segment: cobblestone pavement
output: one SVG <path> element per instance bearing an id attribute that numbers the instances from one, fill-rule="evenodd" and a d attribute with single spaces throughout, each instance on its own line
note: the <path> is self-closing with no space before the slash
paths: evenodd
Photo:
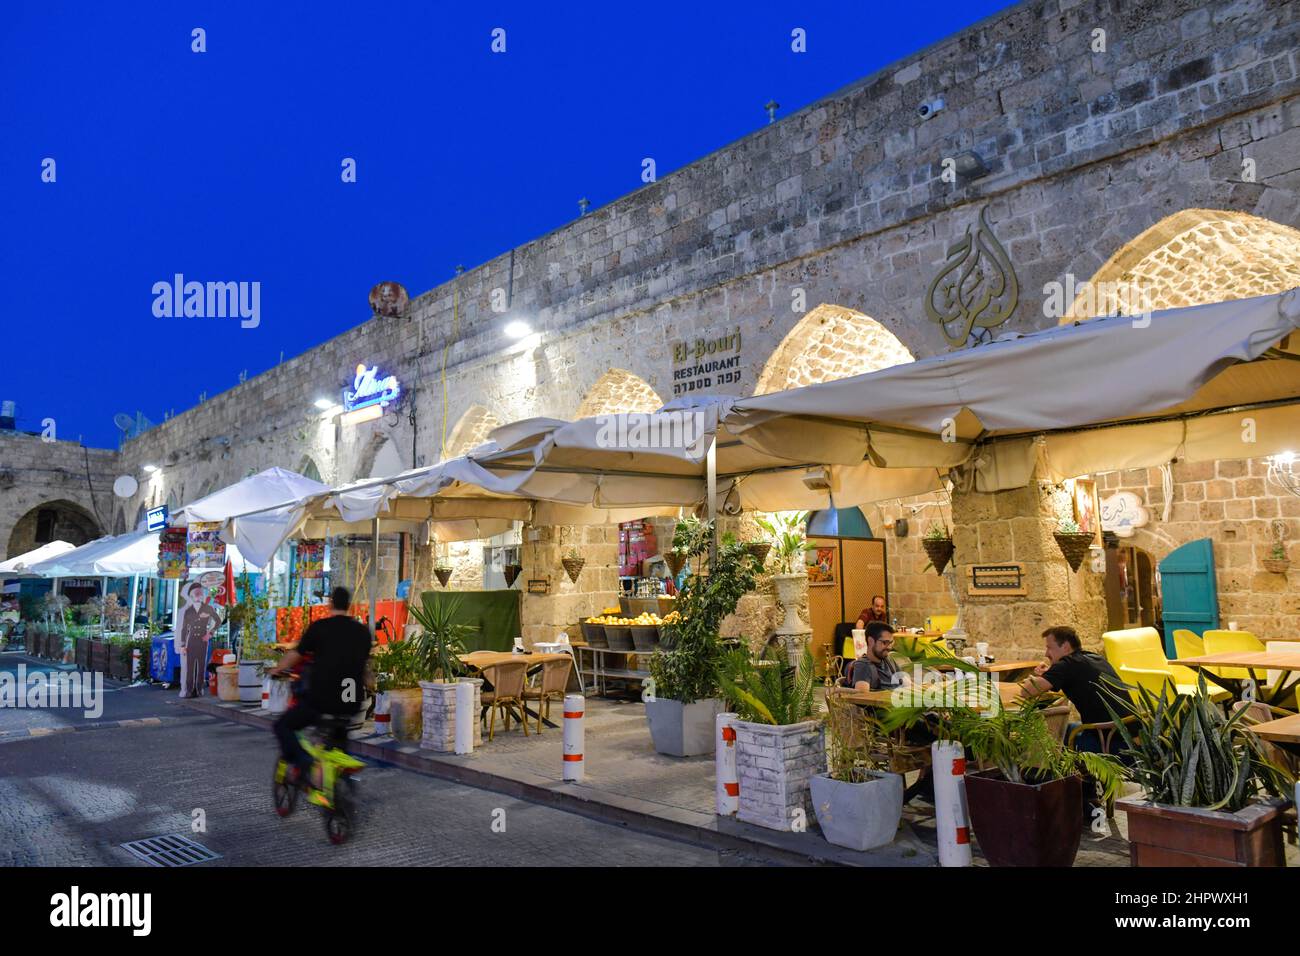
<path id="1" fill-rule="evenodd" d="M 271 807 L 270 778 L 277 751 L 269 732 L 187 712 L 171 703 L 175 695 L 144 687 L 106 695 L 104 716 L 96 723 L 60 712 L 0 710 L 0 733 L 48 723 L 98 731 L 5 737 L 0 744 L 0 867 L 35 865 L 143 866 L 118 847 L 122 842 L 173 833 L 186 835 L 222 855 L 213 865 L 526 865 L 709 866 L 745 864 L 731 855 L 635 833 L 624 828 L 391 767 L 371 766 L 359 776 L 365 809 L 354 841 L 340 848 L 328 845 L 320 811 L 303 803 L 287 821 L 276 818 Z M 162 716 L 162 723 L 131 726 L 98 726 L 123 717 Z M 191 832 L 196 809 L 203 812 L 207 832 Z M 0 667 L 12 672 L 16 660 L 8 654 Z"/>

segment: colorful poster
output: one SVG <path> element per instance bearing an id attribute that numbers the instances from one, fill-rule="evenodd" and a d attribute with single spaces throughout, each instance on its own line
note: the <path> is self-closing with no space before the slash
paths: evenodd
<path id="1" fill-rule="evenodd" d="M 192 522 L 188 528 L 187 544 L 189 564 L 194 568 L 205 568 L 224 567 L 226 546 L 219 536 L 220 524 L 216 522 Z"/>
<path id="2" fill-rule="evenodd" d="M 297 569 L 299 577 L 303 579 L 316 579 L 324 576 L 325 551 L 325 539 L 304 539 L 299 541 L 297 549 Z"/>
<path id="3" fill-rule="evenodd" d="M 159 534 L 159 578 L 182 580 L 188 572 L 187 532 L 185 527 L 166 527 Z"/>
<path id="4" fill-rule="evenodd" d="M 818 547 L 807 553 L 807 568 L 810 584 L 831 584 L 835 582 L 835 555 L 836 549 L 832 547 Z"/>

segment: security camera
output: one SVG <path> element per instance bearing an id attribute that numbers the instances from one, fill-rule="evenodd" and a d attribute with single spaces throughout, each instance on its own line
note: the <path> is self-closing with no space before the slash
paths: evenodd
<path id="1" fill-rule="evenodd" d="M 919 117 L 924 120 L 930 118 L 945 108 L 945 100 L 941 97 L 936 98 L 923 102 L 917 107 L 917 112 Z"/>

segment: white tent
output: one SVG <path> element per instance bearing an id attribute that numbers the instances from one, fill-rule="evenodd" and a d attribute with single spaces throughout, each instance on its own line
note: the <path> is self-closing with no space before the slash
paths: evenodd
<path id="1" fill-rule="evenodd" d="M 0 563 L 0 575 L 18 575 L 31 574 L 27 569 L 33 564 L 58 556 L 76 548 L 71 543 L 59 540 L 47 543 L 37 548 Z"/>
<path id="2" fill-rule="evenodd" d="M 173 524 L 186 526 L 191 522 L 223 522 L 231 516 L 277 505 L 330 490 L 327 485 L 286 469 L 273 467 L 243 479 L 182 507 L 170 519 Z"/>
<path id="3" fill-rule="evenodd" d="M 29 567 L 28 573 L 44 577 L 106 577 L 157 576 L 159 532 L 137 531 L 98 539 L 78 548 L 72 549 Z M 236 575 L 246 570 L 254 573 L 259 569 L 245 560 L 236 547 L 227 544 L 227 556 Z"/>

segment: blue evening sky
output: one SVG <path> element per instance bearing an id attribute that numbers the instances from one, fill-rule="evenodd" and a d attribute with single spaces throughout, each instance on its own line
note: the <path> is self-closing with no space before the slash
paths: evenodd
<path id="1" fill-rule="evenodd" d="M 399 280 L 414 296 L 450 278 L 458 262 L 470 268 L 576 218 L 580 196 L 598 207 L 640 186 L 641 159 L 654 157 L 660 178 L 764 124 L 764 103 L 776 99 L 784 116 L 1008 5 L 998 0 L 914 3 L 849 2 L 463 3 L 417 2 L 6 2 L 0 11 L 0 270 L 6 291 L 0 398 L 17 401 L 20 428 L 39 431 L 42 418 L 55 418 L 59 437 L 112 448 L 118 440 L 112 413 L 142 411 L 155 421 L 235 385 L 242 370 L 253 376 L 369 318 L 368 289 L 380 280 Z M 179 272 L 194 280 L 261 282 L 261 325 L 241 330 L 238 320 L 155 318 L 152 285 Z M 357 160 L 357 183 L 340 182 L 343 157 Z M 191 53 L 191 29 L 206 29 L 207 53 Z M 807 53 L 791 52 L 791 30 L 807 30 Z M 506 54 L 491 53 L 491 32 L 506 29 Z M 56 183 L 42 183 L 42 161 L 56 161 Z"/>

